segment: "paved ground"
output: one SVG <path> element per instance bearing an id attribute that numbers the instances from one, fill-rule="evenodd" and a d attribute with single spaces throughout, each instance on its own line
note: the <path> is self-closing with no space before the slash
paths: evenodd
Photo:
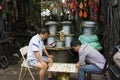
<path id="1" fill-rule="evenodd" d="M 19 64 L 14 65 L 10 65 L 8 68 L 4 69 L 0 69 L 0 80 L 18 80 L 20 69 L 20 63 L 22 62 L 17 63 Z M 108 80 L 107 77 L 108 76 L 98 75 L 93 75 L 93 80 Z M 32 70 L 34 75 L 36 79 L 37 80 L 39 80 L 39 77 L 37 69 L 34 69 Z M 77 78 L 77 74 L 70 74 L 70 78 L 71 76 L 70 80 L 79 80 Z M 27 74 L 24 80 L 32 80 L 29 74 L 27 72 Z M 55 78 L 55 80 L 56 80 L 56 79 Z"/>

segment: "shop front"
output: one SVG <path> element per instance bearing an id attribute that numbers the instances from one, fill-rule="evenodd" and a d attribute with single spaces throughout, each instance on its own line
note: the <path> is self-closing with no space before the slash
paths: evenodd
<path id="1" fill-rule="evenodd" d="M 105 56 L 106 60 L 109 60 L 108 57 L 113 50 L 114 46 L 118 45 L 120 41 L 120 27 L 119 29 L 120 23 L 119 24 L 120 18 L 120 1 L 118 0 L 1 0 L 0 3 L 0 52 L 0 61 L 4 62 L 4 64 L 8 64 L 12 61 L 11 59 L 20 61 L 19 60 L 21 57 L 19 50 L 22 46 L 28 45 L 29 41 L 33 35 L 37 34 L 38 31 L 40 27 L 47 27 L 50 33 L 45 41 L 45 44 L 46 48 L 50 54 L 54 55 L 54 59 L 53 62 L 58 63 L 76 63 L 78 59 L 78 55 L 74 54 L 75 53 L 72 48 L 71 49 L 70 42 L 74 39 L 78 39 L 82 44 L 86 44 L 90 45 L 100 52 Z M 110 63 L 110 68 L 108 65 L 108 72 L 110 72 L 110 76 L 115 73 L 114 69 L 119 69 L 116 65 L 115 63 L 114 66 Z M 3 55 L 6 59 L 6 63 L 1 58 Z M 64 75 L 68 76 L 69 72 Z M 14 56 L 12 55 L 16 54 L 19 56 Z M 63 75 L 58 73 L 61 73 L 59 72 L 57 73 L 61 76 Z M 12 64 L 18 64 L 16 63 L 18 62 L 14 63 Z M 8 65 L 3 67 L 8 67 Z M 8 57 L 10 56 L 11 58 Z"/>

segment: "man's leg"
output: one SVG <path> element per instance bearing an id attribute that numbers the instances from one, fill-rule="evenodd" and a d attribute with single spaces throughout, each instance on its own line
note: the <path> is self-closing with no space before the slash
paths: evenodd
<path id="1" fill-rule="evenodd" d="M 47 63 L 48 67 L 52 66 L 53 62 L 53 59 L 46 56 L 42 56 L 43 60 L 48 63 L 48 65 Z M 54 77 L 54 75 L 50 72 L 48 72 L 48 79 L 50 79 Z"/>
<path id="2" fill-rule="evenodd" d="M 31 60 L 27 61 L 28 65 L 32 67 L 34 67 L 40 69 L 39 76 L 40 74 L 40 80 L 44 80 L 44 77 L 47 70 L 47 66 L 48 67 L 46 63 L 43 64 L 43 65 L 37 60 Z"/>
<path id="3" fill-rule="evenodd" d="M 48 58 L 48 67 L 52 66 L 53 64 L 53 59 L 52 58 Z M 53 73 L 49 72 L 48 73 L 48 79 L 52 79 L 54 77 Z"/>
<path id="4" fill-rule="evenodd" d="M 44 80 L 45 75 L 47 68 L 47 64 L 43 66 L 42 67 L 41 63 L 38 63 L 34 66 L 40 69 L 40 74 L 39 72 L 40 78 L 40 80 Z"/>
<path id="5" fill-rule="evenodd" d="M 99 72 L 97 73 L 101 72 L 101 69 L 93 65 L 86 65 L 81 67 L 80 68 L 78 74 L 78 76 L 79 80 L 85 80 L 85 73 L 88 72 Z"/>
<path id="6" fill-rule="evenodd" d="M 44 80 L 45 75 L 46 71 L 46 69 L 42 68 L 41 67 L 40 74 L 40 80 Z"/>

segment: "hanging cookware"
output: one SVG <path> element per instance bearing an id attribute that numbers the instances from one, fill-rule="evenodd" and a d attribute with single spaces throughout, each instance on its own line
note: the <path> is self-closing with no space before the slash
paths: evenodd
<path id="1" fill-rule="evenodd" d="M 79 16 L 82 17 L 83 16 L 83 12 L 82 8 L 83 10 L 83 5 L 82 0 L 79 5 L 80 11 L 79 12 Z"/>
<path id="2" fill-rule="evenodd" d="M 87 13 L 87 0 L 84 0 L 84 5 L 82 1 L 80 2 L 79 6 L 80 10 L 79 15 L 80 17 L 87 18 L 88 14 Z"/>
<path id="3" fill-rule="evenodd" d="M 87 1 L 85 0 L 84 3 L 84 10 L 83 17 L 86 18 L 87 18 L 88 14 L 87 13 Z"/>

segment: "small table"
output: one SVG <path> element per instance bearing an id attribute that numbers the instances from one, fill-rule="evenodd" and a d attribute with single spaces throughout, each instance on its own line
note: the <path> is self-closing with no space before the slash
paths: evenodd
<path id="1" fill-rule="evenodd" d="M 76 67 L 74 63 L 52 63 L 54 64 L 50 67 L 49 67 L 47 71 L 52 72 L 58 72 L 71 73 L 78 73 L 78 69 Z"/>
<path id="2" fill-rule="evenodd" d="M 47 71 L 50 72 L 58 72 L 60 76 L 61 75 L 64 74 L 68 74 L 68 78 L 69 77 L 69 73 L 78 73 L 78 69 L 76 68 L 75 63 L 53 63 L 53 65 L 49 67 Z M 70 78 L 66 79 L 69 80 L 69 79 Z M 61 78 L 60 80 L 62 80 Z"/>

